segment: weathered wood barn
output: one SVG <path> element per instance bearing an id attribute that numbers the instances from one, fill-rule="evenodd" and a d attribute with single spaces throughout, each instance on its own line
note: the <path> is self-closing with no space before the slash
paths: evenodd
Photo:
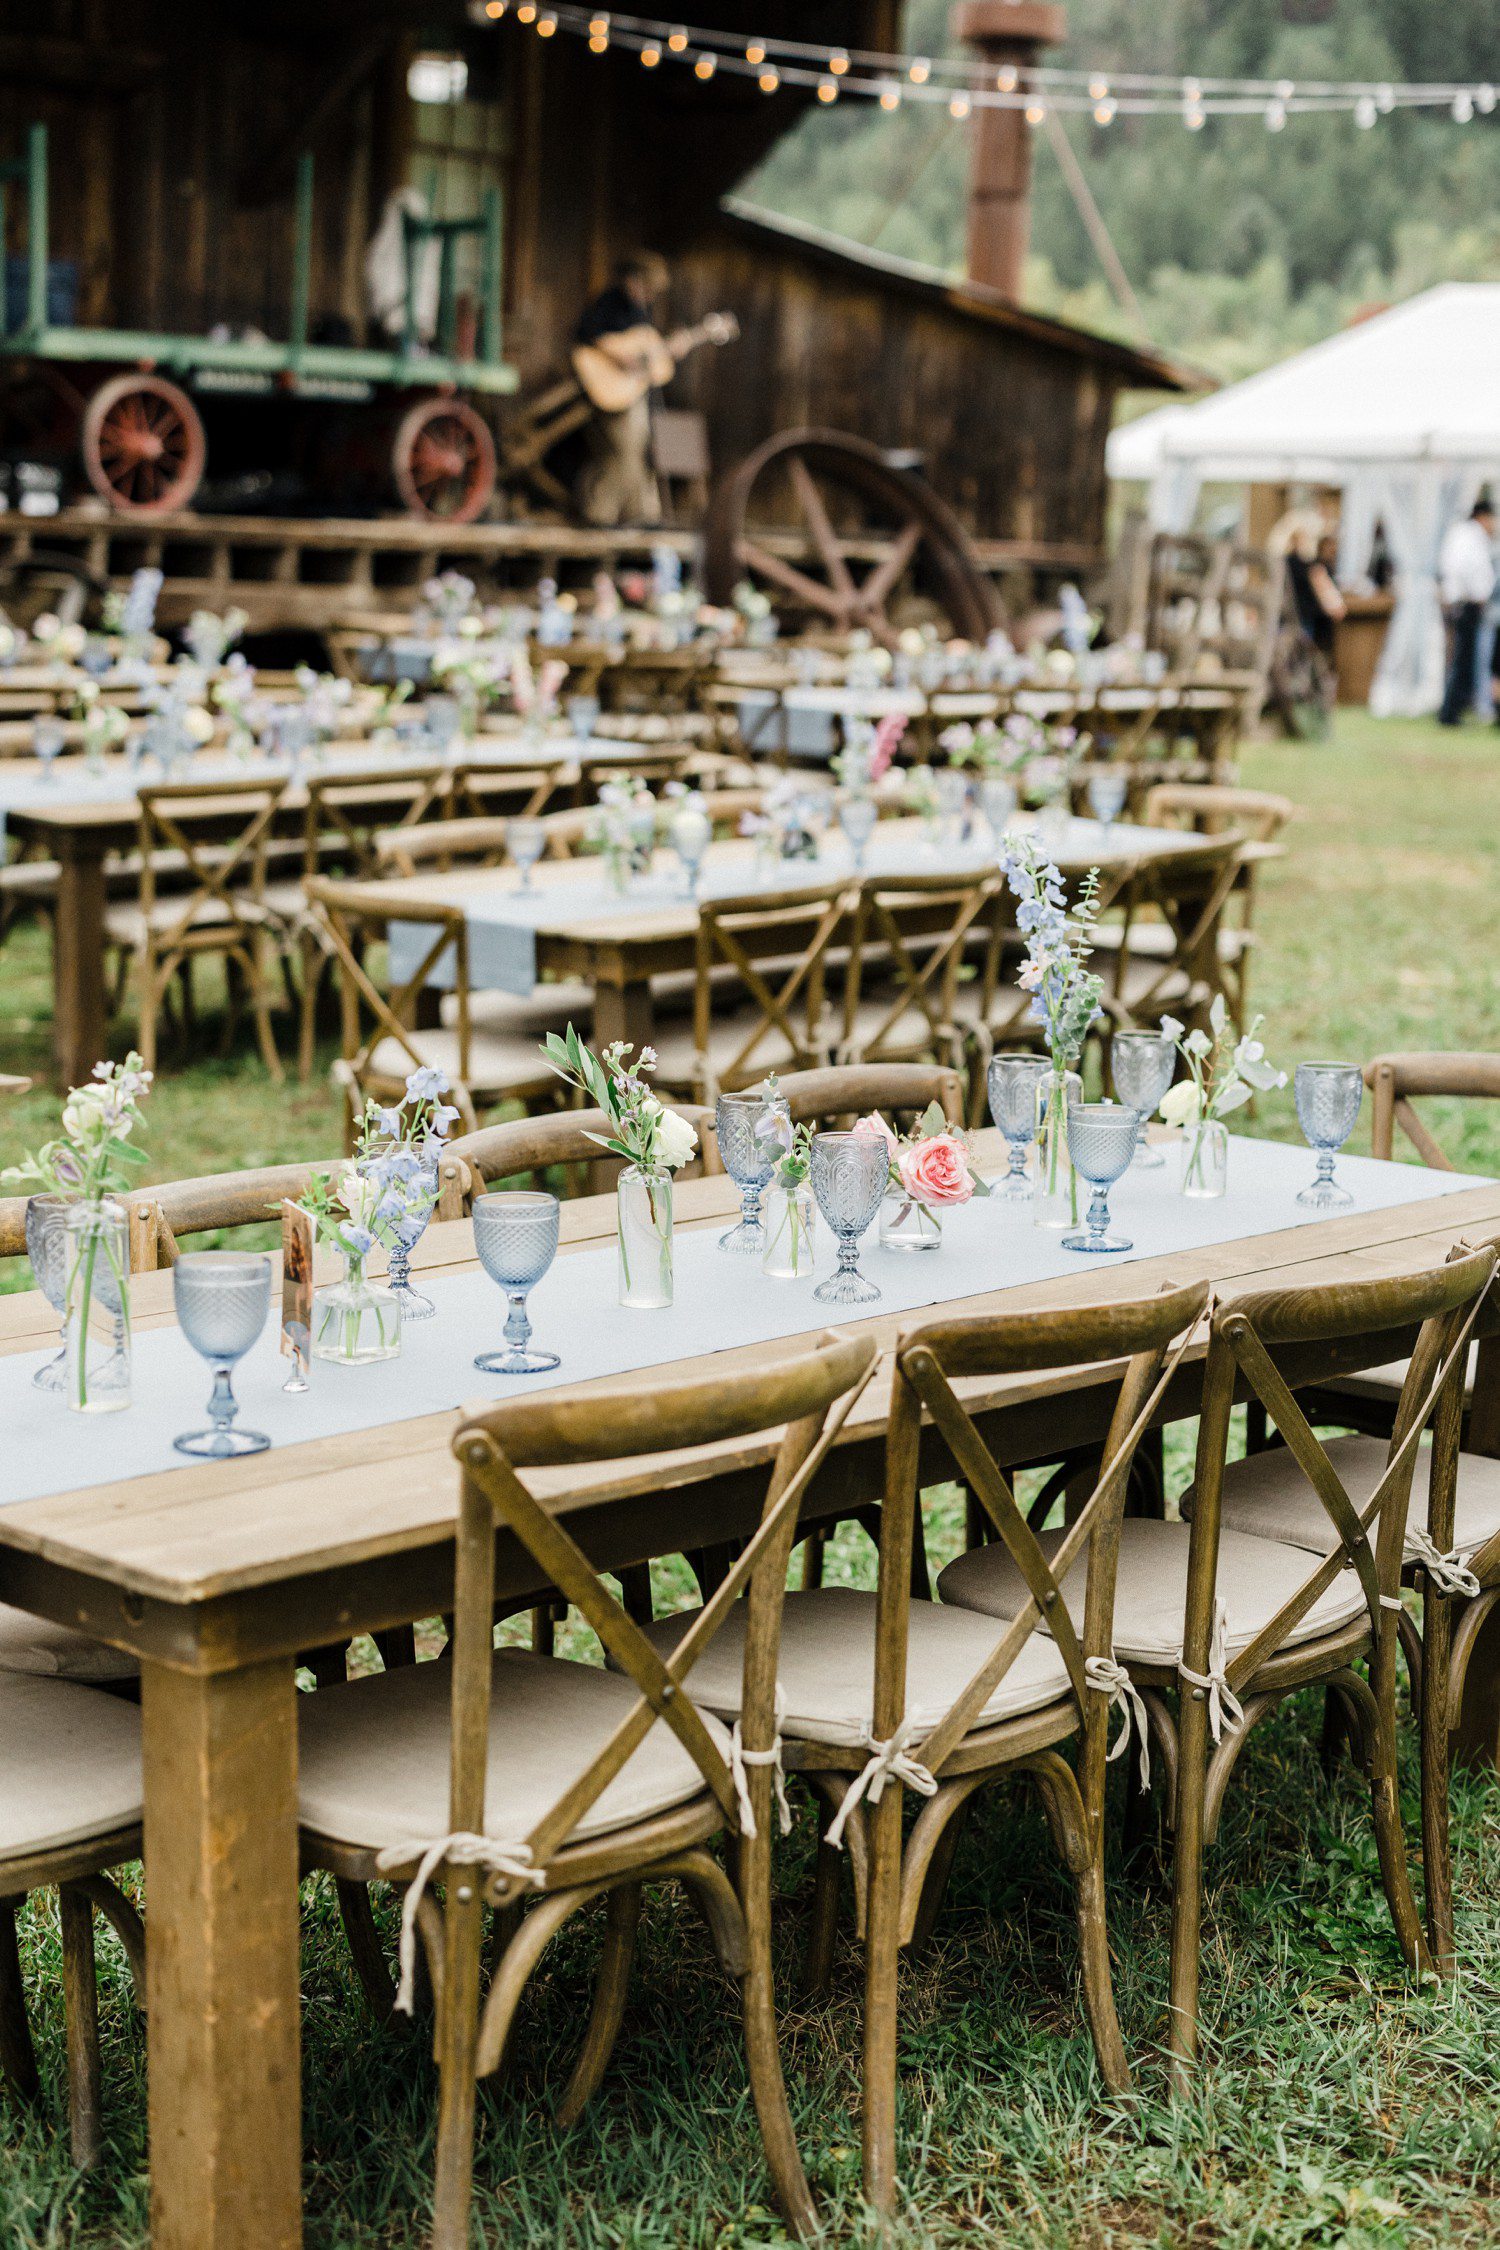
<path id="1" fill-rule="evenodd" d="M 737 205 L 734 192 L 810 98 L 720 71 L 706 85 L 669 58 L 652 70 L 618 43 L 599 53 L 562 29 L 547 37 L 512 4 L 495 21 L 476 0 L 0 0 L 0 161 L 7 169 L 7 336 L 11 404 L 0 453 L 37 448 L 38 396 L 54 450 L 74 444 L 101 371 L 154 367 L 193 394 L 209 436 L 198 509 L 241 509 L 259 471 L 260 505 L 313 516 L 336 504 L 318 480 L 355 458 L 389 467 L 392 429 L 431 373 L 417 360 L 361 404 L 361 352 L 398 341 L 374 326 L 366 254 L 398 190 L 417 189 L 439 220 L 479 215 L 499 189 L 499 340 L 485 327 L 486 241 L 480 229 L 454 241 L 453 354 L 495 346 L 504 370 L 466 392 L 480 417 L 501 431 L 501 490 L 484 512 L 516 544 L 537 496 L 505 476 L 506 428 L 565 362 L 572 324 L 621 251 L 649 244 L 669 259 L 673 320 L 725 306 L 740 320 L 739 342 L 686 361 L 669 399 L 698 416 L 715 475 L 791 425 L 847 430 L 916 461 L 995 565 L 1084 568 L 1103 548 L 1105 435 L 1121 388 L 1180 386 L 1179 372 L 1159 357 L 1027 312 L 1014 301 L 1025 201 L 1024 150 L 975 137 L 975 211 L 1000 214 L 993 278 L 955 283 Z M 900 0 L 756 0 L 756 32 L 879 50 L 902 45 Z M 16 354 L 27 307 L 25 162 L 30 128 L 47 127 L 47 321 L 54 357 Z M 1005 0 L 999 30 L 1023 58 L 1061 30 L 1061 10 Z M 450 67 L 451 100 L 416 100 L 412 68 L 419 59 Z M 173 343 L 217 332 L 234 367 L 194 365 Z M 748 20 L 743 0 L 696 0 L 694 23 L 728 28 Z M 105 333 L 94 359 L 57 337 L 66 325 Z M 978 55 L 1001 52 L 984 22 L 969 22 Z M 64 508 L 81 487 L 76 455 L 67 463 Z"/>

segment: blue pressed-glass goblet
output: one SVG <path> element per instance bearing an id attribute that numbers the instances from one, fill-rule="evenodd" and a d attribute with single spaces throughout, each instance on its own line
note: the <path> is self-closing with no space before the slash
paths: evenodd
<path id="1" fill-rule="evenodd" d="M 1130 1165 L 1141 1123 L 1135 1111 L 1116 1104 L 1073 1102 L 1067 1109 L 1068 1149 L 1075 1170 L 1093 1190 L 1083 1229 L 1062 1236 L 1062 1248 L 1091 1253 L 1125 1252 L 1134 1247 L 1129 1239 L 1109 1233 L 1108 1191 Z"/>
<path id="2" fill-rule="evenodd" d="M 231 1370 L 257 1340 L 265 1324 L 270 1303 L 271 1261 L 265 1254 L 221 1251 L 182 1254 L 173 1269 L 175 1310 L 183 1336 L 213 1368 L 213 1388 L 208 1407 L 210 1427 L 174 1438 L 174 1449 L 191 1456 L 221 1459 L 253 1454 L 268 1448 L 270 1437 L 234 1426 L 238 1408 L 231 1389 Z"/>
<path id="3" fill-rule="evenodd" d="M 25 1214 L 25 1241 L 34 1279 L 50 1307 L 61 1319 L 65 1310 L 67 1274 L 67 1240 L 65 1220 L 70 1204 L 65 1196 L 44 1193 L 28 1197 Z M 64 1387 L 67 1353 L 65 1347 L 34 1374 L 32 1383 L 40 1389 L 59 1391 Z"/>
<path id="4" fill-rule="evenodd" d="M 877 1300 L 881 1291 L 858 1271 L 858 1241 L 877 1215 L 888 1181 L 891 1161 L 885 1140 L 874 1133 L 818 1132 L 811 1141 L 810 1178 L 818 1206 L 838 1242 L 837 1270 L 817 1285 L 813 1295 L 823 1302 L 853 1304 Z"/>
<path id="5" fill-rule="evenodd" d="M 524 816 L 515 816 L 506 821 L 505 836 L 507 852 L 520 874 L 519 890 L 526 891 L 533 890 L 532 870 L 544 854 L 547 832 L 540 819 Z"/>
<path id="6" fill-rule="evenodd" d="M 417 1183 L 423 1193 L 418 1206 L 396 1225 L 390 1239 L 388 1284 L 395 1296 L 403 1323 L 433 1317 L 435 1307 L 432 1300 L 413 1287 L 410 1278 L 410 1257 L 429 1225 L 436 1204 L 438 1185 L 436 1156 L 419 1158 Z"/>
<path id="7" fill-rule="evenodd" d="M 1008 1201 L 1028 1200 L 1032 1191 L 1028 1171 L 1028 1152 L 1036 1137 L 1039 1089 L 1050 1068 L 1047 1058 L 1029 1051 L 994 1054 L 987 1071 L 987 1093 L 992 1120 L 1009 1144 L 1010 1162 L 1002 1193 Z"/>
<path id="8" fill-rule="evenodd" d="M 1353 1204 L 1354 1196 L 1334 1181 L 1334 1158 L 1352 1133 L 1362 1103 L 1363 1079 L 1359 1065 L 1335 1061 L 1316 1060 L 1297 1064 L 1295 1074 L 1295 1101 L 1299 1122 L 1310 1146 L 1318 1153 L 1318 1165 L 1314 1180 L 1295 1197 L 1298 1205 L 1325 1210 Z"/>
<path id="9" fill-rule="evenodd" d="M 552 1265 L 558 1244 L 560 1210 L 557 1197 L 543 1191 L 495 1191 L 477 1198 L 472 1211 L 476 1252 L 487 1274 L 506 1293 L 509 1309 L 504 1331 L 507 1349 L 476 1355 L 474 1366 L 485 1373 L 520 1375 L 550 1371 L 560 1364 L 559 1354 L 529 1349 L 532 1329 L 526 1310 L 529 1293 Z"/>
<path id="10" fill-rule="evenodd" d="M 855 871 L 863 871 L 867 850 L 878 823 L 879 811 L 873 798 L 857 792 L 844 796 L 839 807 L 839 824 L 850 847 Z"/>
<path id="11" fill-rule="evenodd" d="M 1154 1114 L 1172 1082 L 1176 1060 L 1175 1042 L 1164 1033 L 1145 1031 L 1116 1032 L 1111 1044 L 1111 1074 L 1118 1101 L 1139 1116 L 1140 1132 L 1133 1164 L 1135 1169 L 1160 1168 L 1166 1161 L 1160 1150 L 1149 1146 L 1145 1136 L 1146 1121 Z"/>
<path id="12" fill-rule="evenodd" d="M 716 1107 L 716 1135 L 720 1159 L 741 1195 L 741 1217 L 738 1223 L 719 1238 L 720 1249 L 760 1255 L 766 1238 L 761 1215 L 761 1194 L 772 1178 L 777 1149 L 772 1141 L 762 1137 L 762 1128 L 771 1114 L 785 1111 L 785 1104 L 758 1090 L 719 1094 Z"/>

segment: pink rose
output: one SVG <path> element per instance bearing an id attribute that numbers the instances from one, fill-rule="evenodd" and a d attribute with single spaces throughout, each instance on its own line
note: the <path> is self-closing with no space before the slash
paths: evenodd
<path id="1" fill-rule="evenodd" d="M 857 1120 L 853 1128 L 855 1134 L 882 1139 L 886 1145 L 888 1155 L 892 1164 L 896 1164 L 900 1143 L 886 1121 L 877 1113 L 872 1113 Z"/>
<path id="2" fill-rule="evenodd" d="M 904 1189 L 915 1200 L 929 1206 L 956 1205 L 970 1201 L 974 1191 L 966 1150 L 954 1135 L 944 1132 L 900 1150 L 895 1161 Z"/>

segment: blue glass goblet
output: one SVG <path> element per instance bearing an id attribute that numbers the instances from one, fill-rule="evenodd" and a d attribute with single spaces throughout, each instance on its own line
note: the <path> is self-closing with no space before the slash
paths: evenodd
<path id="1" fill-rule="evenodd" d="M 741 1220 L 718 1239 L 720 1249 L 759 1255 L 764 1248 L 765 1234 L 761 1214 L 761 1194 L 772 1178 L 777 1150 L 773 1142 L 760 1136 L 762 1127 L 775 1110 L 785 1114 L 785 1103 L 769 1097 L 762 1089 L 719 1094 L 716 1107 L 716 1138 L 723 1167 L 741 1193 Z"/>
<path id="2" fill-rule="evenodd" d="M 1116 1096 L 1123 1105 L 1136 1113 L 1140 1121 L 1140 1135 L 1133 1163 L 1135 1169 L 1161 1168 L 1166 1161 L 1160 1150 L 1149 1145 L 1145 1136 L 1146 1121 L 1154 1114 L 1172 1082 L 1176 1059 L 1175 1041 L 1162 1032 L 1124 1031 L 1115 1033 L 1110 1050 L 1110 1067 Z"/>
<path id="3" fill-rule="evenodd" d="M 890 1160 L 886 1141 L 875 1133 L 819 1132 L 811 1141 L 810 1177 L 817 1203 L 838 1244 L 838 1269 L 816 1286 L 814 1296 L 825 1303 L 853 1304 L 877 1300 L 882 1292 L 858 1271 L 858 1242 L 877 1214 L 889 1180 Z"/>
<path id="4" fill-rule="evenodd" d="M 1032 1190 L 1028 1172 L 1028 1152 L 1036 1137 L 1039 1090 L 1050 1069 L 1047 1057 L 1027 1052 L 1010 1052 L 993 1055 L 988 1066 L 987 1089 L 991 1119 L 1009 1143 L 1010 1164 L 1002 1192 L 1006 1200 L 1019 1201 L 1029 1199 Z"/>
<path id="5" fill-rule="evenodd" d="M 271 1259 L 262 1253 L 208 1251 L 181 1255 L 173 1269 L 175 1309 L 183 1336 L 213 1368 L 213 1388 L 208 1407 L 210 1427 L 174 1438 L 175 1449 L 189 1456 L 224 1459 L 256 1453 L 270 1447 L 270 1437 L 234 1426 L 238 1408 L 231 1391 L 231 1370 L 260 1336 L 268 1314 L 271 1286 Z"/>
<path id="6" fill-rule="evenodd" d="M 560 1364 L 559 1354 L 528 1349 L 533 1331 L 526 1310 L 528 1294 L 553 1264 L 558 1242 L 560 1211 L 557 1197 L 542 1191 L 495 1191 L 477 1198 L 472 1211 L 476 1252 L 488 1276 L 507 1294 L 509 1309 L 504 1331 L 507 1349 L 477 1354 L 473 1365 L 484 1373 L 520 1375 L 550 1371 Z"/>
<path id="7" fill-rule="evenodd" d="M 1065 1249 L 1093 1253 L 1116 1253 L 1131 1250 L 1132 1241 L 1109 1232 L 1108 1191 L 1130 1165 L 1141 1123 L 1135 1111 L 1116 1104 L 1073 1102 L 1067 1110 L 1068 1149 L 1074 1168 L 1093 1190 L 1083 1229 L 1063 1235 L 1061 1245 Z"/>
<path id="8" fill-rule="evenodd" d="M 436 1156 L 419 1158 L 417 1182 L 426 1199 L 394 1228 L 390 1243 L 388 1285 L 396 1296 L 402 1322 L 409 1322 L 432 1317 L 435 1311 L 433 1301 L 413 1287 L 410 1278 L 409 1258 L 429 1225 L 435 1207 L 438 1189 Z"/>
<path id="9" fill-rule="evenodd" d="M 65 1221 L 71 1200 L 63 1196 L 43 1193 L 28 1197 L 25 1214 L 25 1241 L 34 1279 L 50 1307 L 61 1318 L 65 1310 L 67 1275 L 67 1239 Z M 34 1373 L 33 1382 L 39 1389 L 61 1391 L 64 1385 L 67 1354 L 65 1347 Z"/>
<path id="10" fill-rule="evenodd" d="M 869 844 L 877 826 L 879 817 L 878 806 L 872 797 L 856 792 L 844 795 L 839 805 L 839 824 L 850 847 L 855 870 L 862 873 Z"/>
<path id="11" fill-rule="evenodd" d="M 1353 1204 L 1354 1196 L 1334 1181 L 1334 1157 L 1352 1133 L 1362 1103 L 1363 1079 L 1359 1065 L 1349 1063 L 1321 1060 L 1298 1063 L 1295 1073 L 1295 1101 L 1299 1122 L 1310 1146 L 1318 1153 L 1318 1165 L 1314 1180 L 1295 1197 L 1302 1207 L 1329 1209 Z"/>

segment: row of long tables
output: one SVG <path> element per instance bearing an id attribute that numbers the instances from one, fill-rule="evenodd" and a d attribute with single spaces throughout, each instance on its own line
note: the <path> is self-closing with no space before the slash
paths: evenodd
<path id="1" fill-rule="evenodd" d="M 301 2239 L 296 1667 L 299 1651 L 438 1614 L 450 1604 L 457 1475 L 450 1451 L 456 1397 L 497 1393 L 469 1364 L 494 1337 L 501 1302 L 475 1316 L 472 1229 L 463 1222 L 431 1227 L 415 1259 L 441 1304 L 397 1394 L 381 1371 L 314 1370 L 314 1390 L 368 1374 L 366 1415 L 342 1409 L 340 1426 L 245 1461 L 140 1471 L 108 1424 L 94 1425 L 98 1479 L 0 1506 L 0 1597 L 133 1652 L 142 1661 L 153 2241 L 159 2250 L 295 2250 Z M 1141 1174 L 1115 1191 L 1136 1235 L 1136 1254 L 1106 1267 L 1037 1246 L 1026 1207 L 974 1205 L 951 1216 L 946 1244 L 932 1258 L 906 1262 L 868 1242 L 863 1262 L 889 1294 L 861 1316 L 838 1319 L 889 1346 L 922 1300 L 943 1301 L 945 1312 L 1044 1311 L 1208 1278 L 1223 1292 L 1421 1268 L 1442 1258 L 1455 1239 L 1500 1232 L 1500 1183 L 1341 1159 L 1357 1205 L 1337 1218 L 1308 1217 L 1292 1201 L 1312 1162 L 1307 1152 L 1232 1143 L 1230 1204 L 1183 1210 L 1165 1174 Z M 534 1477 L 601 1565 L 616 1567 L 733 1537 L 751 1524 L 775 1435 L 704 1451 L 667 1474 L 651 1460 Z M 968 1387 L 999 1458 L 1014 1463 L 1103 1437 L 1107 1390 L 1058 1371 L 981 1380 Z M 814 1310 L 798 1285 L 775 1285 L 741 1267 L 746 1295 L 783 1288 L 786 1311 L 712 1352 L 695 1282 L 672 1313 L 638 1315 L 641 1363 L 685 1375 L 749 1364 L 808 1327 Z M 857 1407 L 807 1500 L 810 1522 L 878 1498 L 888 1390 L 884 1371 Z M 596 1289 L 615 1219 L 611 1197 L 564 1205 L 562 1258 L 533 1300 L 538 1326 L 557 1318 L 566 1361 L 581 1279 Z M 55 1319 L 38 1294 L 0 1299 L 0 1356 L 37 1354 L 55 1340 Z M 719 1228 L 736 1204 L 731 1183 L 719 1177 L 679 1185 L 680 1229 Z M 169 1274 L 132 1283 L 143 1354 L 173 1325 Z M 268 1343 L 243 1366 L 246 1409 L 267 1410 L 279 1371 Z M 1493 1744 L 1498 1665 L 1492 1648 L 1476 1659 L 1477 1726 Z M 497 1586 L 517 1602 L 537 1591 L 533 1567 L 502 1541 Z M 1194 1352 L 1160 1408 L 1163 1421 L 1196 1411 Z M 1336 1370 L 1386 1359 L 1404 1340 L 1385 1335 Z M 981 1135 L 976 1154 L 991 1175 L 1005 1168 L 997 1136 Z M 67 1455 L 42 1477 L 52 1487 L 89 1440 L 68 1432 Z M 642 1375 L 613 1373 L 591 1387 L 638 1388 Z M 139 1394 L 129 1418 L 159 1414 L 157 1399 Z M 934 1444 L 923 1481 L 950 1473 Z M 684 1243 L 684 1272 L 696 1274 L 706 1254 Z M 598 1366 L 581 1349 L 575 1376 Z"/>

